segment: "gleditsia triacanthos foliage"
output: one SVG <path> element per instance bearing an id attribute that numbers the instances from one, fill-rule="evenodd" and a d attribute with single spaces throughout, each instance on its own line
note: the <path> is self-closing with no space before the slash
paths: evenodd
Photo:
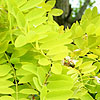
<path id="1" fill-rule="evenodd" d="M 67 29 L 63 30 L 63 26 L 59 26 L 53 19 L 53 16 L 60 16 L 63 12 L 61 9 L 53 8 L 57 0 L 49 0 L 48 2 L 44 2 L 47 0 L 0 0 L 0 100 L 67 100 L 73 98 L 76 100 L 92 100 L 96 99 L 99 100 L 100 96 L 100 76 L 99 72 L 100 68 L 100 16 L 97 12 L 97 8 L 95 7 L 91 10 L 92 9 L 87 9 L 80 22 L 80 24 L 77 22 L 72 25 L 71 29 Z M 90 94 L 95 95 L 94 98 Z"/>

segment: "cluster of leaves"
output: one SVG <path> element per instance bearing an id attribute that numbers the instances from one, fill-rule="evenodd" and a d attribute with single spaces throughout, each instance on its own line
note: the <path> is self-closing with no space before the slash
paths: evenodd
<path id="1" fill-rule="evenodd" d="M 99 100 L 100 96 L 99 74 L 100 64 L 99 60 L 100 54 L 100 34 L 99 36 L 100 30 L 100 15 L 97 14 L 97 10 L 96 6 L 91 12 L 91 9 L 86 10 L 85 14 L 84 14 L 80 23 L 76 22 L 70 29 L 63 30 L 63 26 L 59 26 L 53 19 L 53 16 L 57 16 L 62 15 L 63 11 L 59 9 L 53 8 L 56 2 L 55 0 L 50 0 L 46 3 L 45 0 L 1 0 L 0 8 L 0 100 L 58 100 L 67 100 L 72 98 L 84 100 L 94 100 L 90 94 L 93 94 L 95 99 Z M 72 59 L 72 61 L 76 60 L 78 62 L 74 63 L 73 69 L 69 64 L 65 64 L 63 59 L 68 56 Z"/>

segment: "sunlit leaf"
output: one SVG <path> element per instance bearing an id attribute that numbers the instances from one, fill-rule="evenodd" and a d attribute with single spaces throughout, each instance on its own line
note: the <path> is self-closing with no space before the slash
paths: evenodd
<path id="1" fill-rule="evenodd" d="M 54 63 L 52 66 L 51 71 L 56 74 L 61 74 L 62 72 L 62 68 L 61 64 L 57 63 Z"/>
<path id="2" fill-rule="evenodd" d="M 39 4 L 44 0 L 30 0 L 26 2 L 20 9 L 23 11 L 30 9 L 37 6 Z"/>
<path id="3" fill-rule="evenodd" d="M 51 10 L 51 14 L 54 16 L 59 16 L 63 14 L 63 10 L 55 8 Z"/>
<path id="4" fill-rule="evenodd" d="M 8 74 L 11 70 L 11 69 L 10 65 L 6 64 L 2 64 L 4 65 L 0 65 L 0 76 L 4 76 Z"/>

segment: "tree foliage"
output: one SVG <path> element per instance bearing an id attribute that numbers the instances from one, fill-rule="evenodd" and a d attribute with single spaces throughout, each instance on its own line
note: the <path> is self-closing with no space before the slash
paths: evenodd
<path id="1" fill-rule="evenodd" d="M 82 17 L 80 24 L 77 22 L 72 25 L 71 29 L 67 29 L 63 30 L 63 26 L 59 26 L 53 19 L 53 16 L 60 16 L 63 12 L 61 9 L 53 8 L 56 2 L 55 0 L 50 0 L 46 3 L 45 0 L 6 0 L 2 0 L 0 5 L 2 9 L 0 9 L 0 100 L 29 100 L 33 99 L 40 100 L 66 100 L 74 98 L 75 100 L 79 99 L 84 100 L 92 100 L 96 99 L 99 100 L 100 96 L 99 87 L 100 89 L 100 76 L 99 72 L 100 68 L 100 33 L 99 35 L 100 29 L 100 16 L 97 12 L 97 8 L 95 6 L 92 10 L 88 8 L 85 13 Z"/>

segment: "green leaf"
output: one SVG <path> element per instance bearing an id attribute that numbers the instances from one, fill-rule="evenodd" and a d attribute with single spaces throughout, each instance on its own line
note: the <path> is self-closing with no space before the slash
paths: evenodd
<path id="1" fill-rule="evenodd" d="M 10 61 L 12 64 L 16 64 L 20 62 L 20 58 L 11 58 Z"/>
<path id="2" fill-rule="evenodd" d="M 20 7 L 21 11 L 24 11 L 32 8 L 35 7 L 43 1 L 44 0 L 31 0 L 27 1 L 21 8 Z"/>
<path id="3" fill-rule="evenodd" d="M 39 47 L 42 49 L 52 49 L 59 46 L 63 46 L 64 44 L 68 44 L 72 42 L 72 40 L 70 39 L 54 39 L 56 40 L 48 41 L 44 43 Z"/>
<path id="4" fill-rule="evenodd" d="M 38 18 L 34 19 L 28 23 L 32 26 L 36 26 L 37 28 L 37 26 L 43 24 L 41 23 L 45 23 L 48 18 L 46 17 L 40 17 L 42 18 Z"/>
<path id="5" fill-rule="evenodd" d="M 14 85 L 11 81 L 5 80 L 0 80 L 0 88 L 6 88 L 10 86 Z"/>
<path id="6" fill-rule="evenodd" d="M 31 63 L 29 63 L 24 65 L 23 64 L 22 68 L 27 71 L 28 71 L 36 75 L 37 75 L 37 66 Z"/>
<path id="7" fill-rule="evenodd" d="M 16 14 L 18 13 L 19 9 L 17 7 L 15 0 L 6 0 L 8 6 L 8 10 L 16 19 Z"/>
<path id="8" fill-rule="evenodd" d="M 19 76 L 26 75 L 24 76 L 28 75 L 26 76 L 30 75 L 30 72 L 25 70 L 21 68 L 19 69 L 17 69 L 16 74 L 17 75 Z"/>
<path id="9" fill-rule="evenodd" d="M 43 86 L 41 85 L 45 82 L 45 78 L 46 74 L 45 71 L 42 67 L 38 67 L 37 69 L 37 73 L 40 85 Z"/>
<path id="10" fill-rule="evenodd" d="M 19 85 L 21 83 L 25 83 L 33 81 L 32 80 L 34 76 L 35 78 L 35 75 L 31 74 L 29 75 L 23 76 L 19 81 Z"/>
<path id="11" fill-rule="evenodd" d="M 26 0 L 15 0 L 16 3 L 18 7 L 20 7 L 26 3 L 28 1 Z"/>
<path id="12" fill-rule="evenodd" d="M 62 68 L 61 64 L 57 63 L 54 63 L 51 68 L 51 71 L 55 74 L 61 74 L 62 72 Z"/>
<path id="13" fill-rule="evenodd" d="M 68 50 L 66 46 L 60 46 L 55 48 L 48 50 L 50 51 L 46 54 L 49 55 L 56 55 L 62 52 L 68 52 Z"/>
<path id="14" fill-rule="evenodd" d="M 12 94 L 16 92 L 12 89 L 10 88 L 9 88 L 0 88 L 0 94 Z"/>
<path id="15" fill-rule="evenodd" d="M 9 96 L 2 96 L 1 95 L 0 100 L 15 100 L 13 97 Z"/>
<path id="16" fill-rule="evenodd" d="M 38 89 L 38 91 L 41 91 L 41 86 L 40 85 L 37 77 L 33 77 L 33 81 L 35 85 L 36 89 Z"/>
<path id="17" fill-rule="evenodd" d="M 11 72 L 11 68 L 10 65 L 6 64 L 2 64 L 4 65 L 0 65 L 0 76 L 4 76 L 8 74 L 9 72 L 10 70 Z"/>
<path id="18" fill-rule="evenodd" d="M 47 87 L 45 86 L 43 86 L 40 93 L 40 100 L 45 100 L 46 98 L 47 91 Z"/>
<path id="19" fill-rule="evenodd" d="M 50 0 L 46 2 L 46 4 L 51 6 L 49 7 L 52 8 L 55 6 L 56 2 L 56 0 Z"/>
<path id="20" fill-rule="evenodd" d="M 19 91 L 19 93 L 26 94 L 37 94 L 38 92 L 33 89 L 21 89 L 23 90 Z"/>
<path id="21" fill-rule="evenodd" d="M 98 15 L 98 11 L 97 7 L 94 7 L 92 10 L 92 17 L 96 17 Z"/>
<path id="22" fill-rule="evenodd" d="M 59 16 L 63 14 L 63 10 L 55 8 L 53 9 L 52 9 L 50 13 L 54 16 Z"/>
<path id="23" fill-rule="evenodd" d="M 72 97 L 73 92 L 70 90 L 59 90 L 61 91 L 56 91 L 48 92 L 47 95 L 47 100 L 67 100 Z"/>
<path id="24" fill-rule="evenodd" d="M 81 100 L 95 100 L 91 97 L 93 96 L 89 96 L 91 95 L 87 93 L 88 94 L 83 95 L 81 98 Z"/>
<path id="25" fill-rule="evenodd" d="M 62 80 L 72 82 L 73 84 L 73 79 L 69 76 L 63 74 L 59 75 L 55 74 L 53 74 L 48 78 L 48 82 L 54 81 L 58 81 Z"/>
<path id="26" fill-rule="evenodd" d="M 0 53 L 3 53 L 7 50 L 8 46 L 8 41 L 3 41 L 5 42 L 0 42 Z"/>
<path id="27" fill-rule="evenodd" d="M 41 65 L 45 66 L 51 64 L 51 61 L 46 58 L 43 58 L 39 59 L 38 63 Z"/>
<path id="28" fill-rule="evenodd" d="M 59 80 L 57 81 L 52 81 L 49 83 L 48 83 L 47 87 L 49 91 L 53 91 L 64 90 L 68 90 L 72 89 L 73 85 L 73 82 L 65 80 Z"/>
<path id="29" fill-rule="evenodd" d="M 86 74 L 94 71 L 97 67 L 93 65 L 92 66 L 93 61 L 87 61 L 89 62 L 85 62 L 78 68 L 81 69 L 82 69 L 82 73 Z"/>
<path id="30" fill-rule="evenodd" d="M 96 29 L 95 25 L 93 24 L 89 24 L 86 29 L 86 33 L 89 35 L 95 34 L 94 33 Z"/>
<path id="31" fill-rule="evenodd" d="M 94 61 L 88 61 L 86 62 L 85 62 L 79 66 L 79 69 L 88 68 L 86 67 L 91 67 L 93 62 Z"/>
<path id="32" fill-rule="evenodd" d="M 28 40 L 26 40 L 28 44 L 29 43 L 36 42 L 37 41 L 39 36 L 36 34 L 32 32 L 33 33 L 29 33 L 26 35 L 26 39 Z"/>
<path id="33" fill-rule="evenodd" d="M 35 19 L 36 21 L 36 18 L 41 18 L 46 12 L 47 11 L 43 8 L 35 8 L 32 10 L 27 14 L 26 15 L 26 19 L 29 21 L 31 21 Z"/>
<path id="34" fill-rule="evenodd" d="M 19 27 L 20 28 L 25 28 L 26 21 L 24 15 L 20 10 L 17 14 L 16 21 L 17 19 L 17 23 Z"/>
<path id="35" fill-rule="evenodd" d="M 82 68 L 82 73 L 86 74 L 94 71 L 95 69 L 96 71 L 97 66 L 92 65 L 91 67 L 86 66 L 88 67 L 83 69 Z"/>
<path id="36" fill-rule="evenodd" d="M 18 100 L 28 100 L 30 99 L 22 98 L 20 99 Z"/>
<path id="37" fill-rule="evenodd" d="M 100 36 L 100 26 L 99 26 L 98 27 L 97 26 L 95 30 L 96 36 Z"/>
<path id="38" fill-rule="evenodd" d="M 25 45 L 26 43 L 27 45 L 26 37 L 23 35 L 19 35 L 15 41 L 15 47 L 21 47 Z"/>
<path id="39" fill-rule="evenodd" d="M 68 52 L 62 52 L 64 53 L 60 53 L 58 54 L 53 56 L 52 59 L 54 61 L 63 60 L 67 55 L 68 57 Z"/>

